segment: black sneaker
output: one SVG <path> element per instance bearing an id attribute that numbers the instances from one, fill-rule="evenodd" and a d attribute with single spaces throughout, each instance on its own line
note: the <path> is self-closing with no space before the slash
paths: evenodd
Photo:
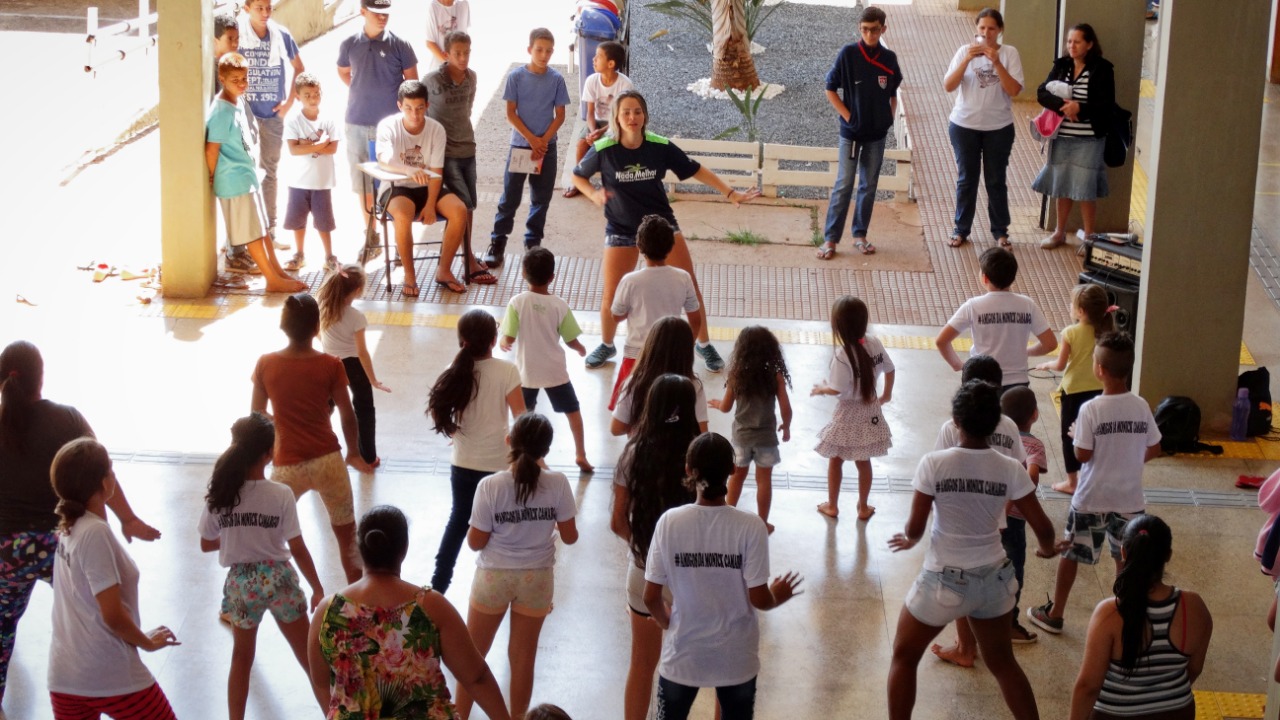
<path id="1" fill-rule="evenodd" d="M 1053 602 L 1049 601 L 1043 605 L 1032 607 L 1027 610 L 1027 615 L 1031 623 L 1052 634 L 1061 634 L 1064 626 L 1064 622 L 1062 618 L 1052 618 L 1049 614 L 1053 606 Z"/>
<path id="2" fill-rule="evenodd" d="M 492 240 L 482 259 L 486 266 L 493 268 L 499 267 L 503 264 L 505 257 L 506 239 L 500 240 Z"/>

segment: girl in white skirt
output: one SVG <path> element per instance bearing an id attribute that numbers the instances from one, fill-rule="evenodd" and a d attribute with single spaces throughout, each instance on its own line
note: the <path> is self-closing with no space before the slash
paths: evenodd
<path id="1" fill-rule="evenodd" d="M 885 456 L 891 446 L 891 433 L 880 408 L 890 401 L 896 371 L 879 340 L 866 334 L 869 318 L 868 308 L 862 300 L 851 296 L 842 296 L 835 301 L 831 313 L 831 324 L 837 348 L 833 354 L 827 379 L 813 387 L 810 395 L 835 395 L 838 400 L 832 419 L 821 431 L 816 449 L 819 455 L 828 459 L 828 500 L 818 505 L 818 512 L 833 519 L 839 515 L 838 500 L 843 477 L 843 462 L 853 460 L 858 472 L 858 520 L 867 521 L 876 511 L 868 502 L 872 479 L 871 458 Z M 885 376 L 883 393 L 877 397 L 877 374 Z"/>

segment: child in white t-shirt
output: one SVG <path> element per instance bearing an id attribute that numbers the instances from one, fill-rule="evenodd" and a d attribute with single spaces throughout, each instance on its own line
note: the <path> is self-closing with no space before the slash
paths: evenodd
<path id="1" fill-rule="evenodd" d="M 592 61 L 593 73 L 584 80 L 581 100 L 585 107 L 584 123 L 580 127 L 576 149 L 576 164 L 581 162 L 593 143 L 600 139 L 608 130 L 613 108 L 614 99 L 624 92 L 634 89 L 634 85 L 628 77 L 619 70 L 626 64 L 626 50 L 620 42 L 606 40 L 598 45 Z M 581 193 L 576 186 L 571 184 L 564 192 L 564 196 L 569 199 Z"/>
<path id="2" fill-rule="evenodd" d="M 683 270 L 666 264 L 666 259 L 674 246 L 675 240 L 674 230 L 665 219 L 657 215 L 648 215 L 643 218 L 637 231 L 637 247 L 646 260 L 646 267 L 623 276 L 616 289 L 611 311 L 615 321 L 627 320 L 627 333 L 623 360 L 618 369 L 609 409 L 614 410 L 620 389 L 632 370 L 653 324 L 662 317 L 686 314 L 694 336 L 698 336 L 702 320 L 697 292 L 691 276 Z"/>
<path id="3" fill-rule="evenodd" d="M 1086 402 L 1082 407 L 1072 430 L 1076 454 L 1082 466 L 1067 518 L 1066 533 L 1072 544 L 1059 560 L 1053 600 L 1041 606 L 1029 608 L 1027 614 L 1033 623 L 1054 635 L 1063 631 L 1063 613 L 1080 564 L 1097 565 L 1104 540 L 1108 545 L 1118 573 L 1121 565 L 1120 538 L 1128 521 L 1145 510 L 1142 482 L 1143 465 L 1160 454 L 1160 434 L 1149 406 L 1144 399 L 1128 391 L 1127 382 L 1134 360 L 1134 343 L 1128 333 L 1103 334 L 1096 341 L 1093 359 L 1093 372 L 1103 385 L 1102 395 Z"/>
<path id="4" fill-rule="evenodd" d="M 468 32 L 470 27 L 470 0 L 431 0 L 428 10 L 429 14 L 425 33 L 427 53 L 424 59 L 424 66 L 421 71 L 423 77 L 437 69 L 448 59 L 444 39 L 449 32 Z"/>
<path id="5" fill-rule="evenodd" d="M 1054 530 L 1035 497 L 1034 488 L 1023 465 L 992 450 L 986 442 L 1000 419 L 999 388 L 978 379 L 964 384 L 952 399 L 952 419 L 962 432 L 959 446 L 923 456 L 913 479 L 914 497 L 911 513 L 903 533 L 896 534 L 888 543 L 894 552 L 910 549 L 923 538 L 931 510 L 937 510 L 922 571 L 909 592 L 899 617 L 888 684 L 889 715 L 909 718 L 915 703 L 917 666 L 926 648 L 948 622 L 967 617 L 987 666 L 999 682 L 1004 697 L 1014 717 L 1034 717 L 1038 714 L 1032 688 L 1012 653 L 1009 625 L 1018 585 L 1014 569 L 1003 548 L 999 532 L 1008 500 L 1013 502 L 1027 519 L 1039 541 L 1038 557 L 1051 558 L 1055 553 Z"/>
<path id="6" fill-rule="evenodd" d="M 334 156 L 338 150 L 338 126 L 332 119 L 320 114 L 321 89 L 318 77 L 305 71 L 295 77 L 293 85 L 301 106 L 289 115 L 284 128 L 284 138 L 293 157 L 284 229 L 294 231 L 298 251 L 284 266 L 286 270 L 297 271 L 305 265 L 304 245 L 308 213 L 324 245 L 326 270 L 336 270 L 337 260 L 332 251 L 331 233 L 336 227 L 332 206 L 331 190 L 336 184 Z"/>
<path id="7" fill-rule="evenodd" d="M 554 412 L 566 414 L 575 445 L 575 461 L 582 472 L 591 473 L 594 469 L 585 456 L 583 423 L 578 398 L 570 380 L 561 340 L 581 356 L 587 353 L 578 338 L 581 332 L 572 311 L 564 300 L 550 293 L 548 288 L 555 277 L 555 257 L 551 251 L 539 246 L 526 251 L 522 263 L 523 276 L 531 289 L 510 299 L 499 330 L 501 350 L 508 352 L 515 346 L 526 410 L 532 412 L 536 405 L 539 390 L 545 389 Z"/>
<path id="8" fill-rule="evenodd" d="M 957 372 L 963 366 L 951 342 L 967 330 L 972 330 L 973 353 L 989 355 L 996 359 L 1003 371 L 1002 389 L 1017 385 L 1028 385 L 1028 358 L 1049 354 L 1057 348 L 1057 339 L 1042 312 L 1028 296 L 1008 291 L 1016 278 L 1018 267 L 1016 257 L 1005 248 L 995 247 L 981 253 L 979 279 L 986 292 L 963 303 L 936 338 L 935 343 L 944 360 Z M 1040 342 L 1028 348 L 1028 342 L 1033 336 Z"/>
<path id="9" fill-rule="evenodd" d="M 320 337 L 323 351 L 340 359 L 346 372 L 357 428 L 358 449 L 362 459 L 375 469 L 381 464 L 376 449 L 376 412 L 372 390 L 377 389 L 388 393 L 392 390 L 377 379 L 365 336 L 368 321 L 362 312 L 352 304 L 363 295 L 367 278 L 362 266 L 350 263 L 325 276 L 316 297 L 320 308 Z"/>
<path id="10" fill-rule="evenodd" d="M 274 456 L 275 428 L 270 418 L 256 412 L 235 422 L 231 429 L 232 443 L 215 464 L 198 524 L 202 552 L 218 551 L 220 565 L 228 568 L 220 614 L 233 628 L 233 650 L 228 683 L 229 718 L 244 720 L 258 627 L 266 613 L 270 612 L 306 672 L 308 609 L 314 610 L 324 594 L 314 563 L 301 535 L 293 491 L 283 484 L 266 479 L 265 468 Z M 309 604 L 290 561 L 292 555 L 312 590 Z"/>
<path id="11" fill-rule="evenodd" d="M 734 451 L 728 440 L 715 433 L 703 433 L 690 444 L 686 458 L 686 486 L 697 491 L 696 503 L 668 509 L 658 520 L 646 559 L 644 601 L 654 621 L 664 630 L 657 699 L 657 717 L 673 720 L 686 719 L 700 687 L 714 687 L 724 720 L 752 717 L 759 669 L 759 629 L 755 610 L 774 609 L 794 597 L 803 578 L 791 571 L 769 583 L 768 531 L 762 518 L 726 504 L 727 481 L 734 468 Z M 671 601 L 664 600 L 663 589 L 670 588 Z"/>
<path id="12" fill-rule="evenodd" d="M 544 470 L 541 465 L 551 446 L 554 432 L 546 416 L 527 412 L 515 420 L 509 436 L 510 467 L 483 479 L 476 490 L 467 537 L 470 548 L 478 552 L 476 571 L 471 589 L 467 627 L 480 654 L 486 655 L 509 607 L 511 620 L 509 650 L 513 668 L 508 696 L 512 717 L 524 717 L 531 698 L 538 641 L 543 621 L 552 610 L 556 535 L 567 545 L 577 542 L 575 498 L 565 474 Z M 465 687 L 459 686 L 455 704 L 461 716 L 468 717 L 473 702 Z"/>

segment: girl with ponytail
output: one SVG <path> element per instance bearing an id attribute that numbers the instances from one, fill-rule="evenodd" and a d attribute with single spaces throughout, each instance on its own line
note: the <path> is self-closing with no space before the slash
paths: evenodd
<path id="1" fill-rule="evenodd" d="M 858 519 L 866 522 L 876 511 L 868 502 L 872 479 L 871 458 L 885 456 L 892 445 L 890 431 L 880 407 L 890 401 L 896 370 L 879 340 L 867 334 L 870 313 L 865 303 L 856 297 L 842 296 L 835 301 L 831 313 L 831 325 L 836 346 L 827 379 L 813 386 L 811 396 L 832 395 L 838 398 L 833 417 L 820 433 L 816 452 L 828 460 L 828 500 L 818 505 L 818 512 L 835 520 L 839 514 L 838 500 L 843 477 L 843 462 L 853 460 L 858 473 Z M 877 375 L 884 375 L 884 394 L 877 395 Z"/>
<path id="2" fill-rule="evenodd" d="M 39 350 L 28 341 L 15 341 L 0 351 L 0 702 L 5 694 L 7 670 L 16 639 L 16 629 L 38 580 L 51 581 L 58 539 L 55 529 L 60 521 L 54 510 L 59 501 L 50 482 L 50 466 L 60 447 L 75 439 L 94 435 L 86 420 L 75 408 L 42 398 L 44 364 Z M 135 537 L 149 541 L 159 538 L 160 532 L 136 517 L 120 487 L 106 502 L 121 523 L 121 531 L 127 541 Z"/>
<path id="3" fill-rule="evenodd" d="M 314 610 L 324 594 L 314 563 L 302 537 L 293 492 L 283 484 L 266 479 L 265 469 L 274 456 L 275 428 L 272 421 L 259 412 L 236 420 L 231 429 L 232 443 L 216 461 L 199 521 L 200 547 L 203 552 L 219 551 L 219 564 L 229 569 L 223 589 L 220 617 L 233 627 L 233 650 L 228 683 L 229 718 L 244 720 L 258 629 L 265 613 L 270 612 L 306 673 L 306 638 L 309 625 L 308 608 Z M 312 590 L 309 606 L 290 560 L 292 556 Z"/>
<path id="4" fill-rule="evenodd" d="M 1197 716 L 1191 686 L 1202 671 L 1213 628 L 1211 615 L 1200 595 L 1164 583 L 1164 569 L 1172 554 L 1172 535 L 1167 523 L 1153 515 L 1139 515 L 1128 522 L 1121 537 L 1122 565 L 1113 586 L 1114 597 L 1099 602 L 1090 623 L 1082 666 L 1076 681 L 1071 704 L 1071 720 L 1109 720 L 1122 714 L 1127 718 L 1159 718 L 1163 720 L 1192 720 Z"/>
<path id="5" fill-rule="evenodd" d="M 173 720 L 175 716 L 165 695 L 138 655 L 138 649 L 152 652 L 178 643 L 173 632 L 163 625 L 146 632 L 139 627 L 138 569 L 105 520 L 106 505 L 118 487 L 107 450 L 93 438 L 82 437 L 65 444 L 52 460 L 49 478 L 58 498 L 59 536 L 53 575 L 54 596 L 48 683 L 55 718 L 97 717 L 105 708 L 115 720 Z"/>
<path id="6" fill-rule="evenodd" d="M 548 419 L 541 414 L 525 413 L 515 420 L 509 436 L 509 468 L 484 478 L 476 490 L 467 539 L 469 545 L 478 555 L 467 620 L 470 635 L 480 653 L 486 655 L 509 608 L 511 621 L 508 653 L 512 666 L 508 700 L 512 717 L 523 718 L 530 705 L 538 641 L 543 622 L 552 609 L 556 533 L 566 545 L 578 540 L 575 497 L 565 474 L 544 469 L 544 459 L 550 449 L 554 431 Z M 465 688 L 460 688 L 455 699 L 460 718 L 469 717 L 473 700 Z"/>
<path id="7" fill-rule="evenodd" d="M 696 503 L 671 509 L 659 518 L 651 540 L 645 571 L 644 603 L 658 626 L 665 630 L 657 700 L 657 717 L 679 720 L 686 719 L 700 687 L 715 687 L 723 720 L 749 719 L 753 717 L 759 661 L 759 631 L 755 610 L 770 610 L 796 596 L 801 577 L 792 571 L 769 582 L 768 530 L 763 519 L 727 504 L 728 480 L 734 469 L 734 455 L 731 443 L 716 433 L 704 433 L 691 442 L 686 456 L 685 485 L 697 493 Z M 670 588 L 671 600 L 663 599 L 664 588 Z M 671 606 L 679 607 L 679 615 L 670 613 Z"/>
<path id="8" fill-rule="evenodd" d="M 506 468 L 509 463 L 505 441 L 508 428 L 508 416 L 517 417 L 525 411 L 520 374 L 515 364 L 491 356 L 497 340 L 498 325 L 493 316 L 481 309 L 474 309 L 460 316 L 457 327 L 459 350 L 452 364 L 442 372 L 430 390 L 427 408 L 434 431 L 452 439 L 451 479 L 452 509 L 439 546 L 431 586 L 442 594 L 450 585 L 458 554 L 465 539 L 477 487 L 482 479 Z"/>

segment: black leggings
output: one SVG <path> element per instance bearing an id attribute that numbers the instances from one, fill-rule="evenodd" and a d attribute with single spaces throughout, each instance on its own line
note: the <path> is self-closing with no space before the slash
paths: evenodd
<path id="1" fill-rule="evenodd" d="M 1073 440 L 1068 434 L 1072 425 L 1078 417 L 1081 408 L 1085 402 L 1101 395 L 1102 390 L 1096 390 L 1077 393 L 1061 393 L 1061 438 L 1065 473 L 1075 473 L 1080 470 L 1081 464 L 1076 457 Z"/>
<path id="2" fill-rule="evenodd" d="M 348 379 L 358 430 L 358 450 L 363 460 L 368 463 L 373 463 L 377 458 L 375 434 L 376 434 L 376 411 L 373 399 L 373 389 L 359 357 L 347 357 L 342 360 Z"/>

